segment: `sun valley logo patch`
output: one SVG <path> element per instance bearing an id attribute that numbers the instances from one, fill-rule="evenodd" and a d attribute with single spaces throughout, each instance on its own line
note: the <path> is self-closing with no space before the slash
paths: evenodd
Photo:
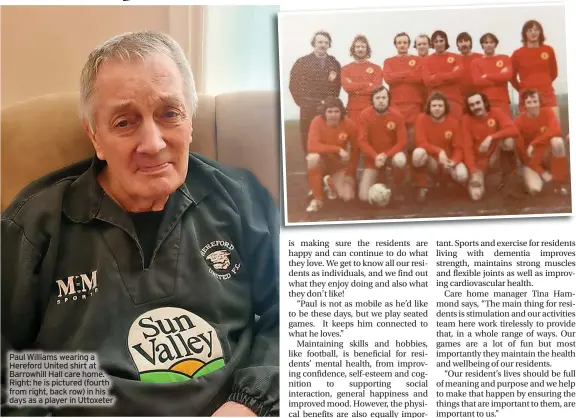
<path id="1" fill-rule="evenodd" d="M 372 67 L 368 67 L 366 70 L 366 71 L 368 74 L 372 74 L 374 73 L 374 69 Z"/>
<path id="2" fill-rule="evenodd" d="M 416 65 L 416 61 L 413 59 L 409 61 L 408 64 L 409 66 L 414 67 Z"/>
<path id="3" fill-rule="evenodd" d="M 386 126 L 388 130 L 394 130 L 396 126 L 396 125 L 393 121 L 389 121 Z"/>
<path id="4" fill-rule="evenodd" d="M 496 125 L 496 121 L 494 119 L 490 118 L 491 119 L 488 119 L 487 123 L 488 127 L 494 127 Z"/>
<path id="5" fill-rule="evenodd" d="M 201 255 L 205 260 L 208 265 L 211 274 L 218 279 L 225 280 L 229 279 L 239 271 L 241 264 L 234 261 L 232 257 L 235 255 L 234 246 L 226 241 L 213 241 L 203 247 L 201 251 Z"/>
<path id="6" fill-rule="evenodd" d="M 542 52 L 541 55 L 541 59 L 546 60 L 548 60 L 549 56 L 550 55 L 546 52 Z"/>
<path id="7" fill-rule="evenodd" d="M 451 64 L 455 62 L 455 61 L 454 57 L 448 57 L 447 60 L 448 63 Z"/>
<path id="8" fill-rule="evenodd" d="M 166 307 L 152 310 L 140 315 L 131 325 L 128 336 L 128 345 L 131 356 L 139 372 L 141 381 L 152 383 L 165 383 L 180 382 L 200 377 L 224 367 L 225 363 L 220 342 L 214 328 L 200 317 L 186 310 L 180 308 Z"/>
<path id="9" fill-rule="evenodd" d="M 546 132 L 547 130 L 547 126 L 541 126 L 540 131 L 542 133 Z"/>
<path id="10" fill-rule="evenodd" d="M 342 133 L 339 133 L 338 137 L 339 141 L 343 142 L 347 140 L 348 136 L 345 132 L 340 132 Z"/>
<path id="11" fill-rule="evenodd" d="M 453 131 L 447 130 L 449 131 L 445 131 L 445 138 L 447 139 L 451 139 L 453 135 L 452 132 Z"/>

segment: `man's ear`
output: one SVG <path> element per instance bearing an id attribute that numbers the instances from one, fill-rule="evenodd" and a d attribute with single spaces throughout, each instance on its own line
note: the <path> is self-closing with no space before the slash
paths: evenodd
<path id="1" fill-rule="evenodd" d="M 97 157 L 101 160 L 105 160 L 104 154 L 97 138 L 96 133 L 92 132 L 86 119 L 82 119 L 81 123 L 82 123 L 83 128 L 90 139 L 92 143 L 96 153 Z"/>

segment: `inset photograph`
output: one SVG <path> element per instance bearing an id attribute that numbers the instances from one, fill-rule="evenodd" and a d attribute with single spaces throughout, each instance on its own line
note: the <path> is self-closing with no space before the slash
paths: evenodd
<path id="1" fill-rule="evenodd" d="M 485 217 L 571 214 L 567 60 L 564 5 L 464 7 L 428 10 L 279 12 L 279 42 L 285 224 L 426 219 L 465 219 Z"/>

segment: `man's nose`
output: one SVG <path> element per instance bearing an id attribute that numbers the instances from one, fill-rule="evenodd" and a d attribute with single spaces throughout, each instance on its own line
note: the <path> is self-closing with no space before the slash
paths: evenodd
<path id="1" fill-rule="evenodd" d="M 163 138 L 162 133 L 158 126 L 154 120 L 149 120 L 142 124 L 140 143 L 137 149 L 138 152 L 148 154 L 156 154 L 166 147 L 166 144 Z"/>

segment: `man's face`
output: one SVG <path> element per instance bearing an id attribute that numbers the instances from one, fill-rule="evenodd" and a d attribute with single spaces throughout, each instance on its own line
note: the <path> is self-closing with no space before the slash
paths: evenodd
<path id="1" fill-rule="evenodd" d="M 526 109 L 529 113 L 536 114 L 539 112 L 540 104 L 539 98 L 537 94 L 533 94 L 533 95 L 528 96 L 525 100 L 524 104 Z"/>
<path id="2" fill-rule="evenodd" d="M 471 41 L 466 39 L 462 39 L 458 41 L 457 44 L 458 49 L 462 55 L 466 55 L 470 53 L 471 47 Z"/>
<path id="3" fill-rule="evenodd" d="M 496 43 L 495 40 L 488 36 L 485 40 L 481 45 L 485 55 L 490 56 L 494 55 L 496 47 Z"/>
<path id="4" fill-rule="evenodd" d="M 441 119 L 444 115 L 446 110 L 444 101 L 442 100 L 432 100 L 430 104 L 430 112 L 433 119 Z"/>
<path id="5" fill-rule="evenodd" d="M 314 51 L 317 55 L 322 56 L 326 55 L 329 47 L 329 40 L 326 36 L 322 35 L 316 35 L 314 42 Z"/>
<path id="6" fill-rule="evenodd" d="M 540 30 L 537 25 L 534 25 L 528 29 L 526 33 L 528 41 L 532 42 L 536 42 L 539 41 L 540 34 Z"/>
<path id="7" fill-rule="evenodd" d="M 380 113 L 386 112 L 388 108 L 389 100 L 389 98 L 387 90 L 382 90 L 373 96 L 373 105 L 376 111 Z"/>
<path id="8" fill-rule="evenodd" d="M 433 41 L 433 45 L 436 53 L 442 53 L 446 51 L 446 39 L 441 36 L 437 36 Z"/>
<path id="9" fill-rule="evenodd" d="M 425 37 L 420 37 L 416 39 L 416 48 L 419 56 L 423 57 L 428 55 L 430 46 L 427 38 Z"/>
<path id="10" fill-rule="evenodd" d="M 396 37 L 395 44 L 398 54 L 403 55 L 407 54 L 408 53 L 409 45 L 409 41 L 408 37 L 403 35 L 403 36 Z"/>
<path id="11" fill-rule="evenodd" d="M 479 93 L 468 98 L 468 105 L 472 113 L 476 116 L 482 116 L 487 113 L 486 112 L 485 106 L 481 96 L 480 97 Z"/>
<path id="12" fill-rule="evenodd" d="M 363 59 L 366 58 L 367 52 L 367 44 L 361 41 L 356 41 L 354 45 L 354 54 L 355 58 L 359 59 Z"/>
<path id="13" fill-rule="evenodd" d="M 326 121 L 329 126 L 337 126 L 341 120 L 341 109 L 338 107 L 333 107 L 326 109 L 325 115 L 326 117 Z"/>
<path id="14" fill-rule="evenodd" d="M 187 173 L 189 146 L 191 142 L 192 124 L 190 113 L 185 104 L 183 81 L 176 64 L 168 57 L 162 54 L 154 54 L 144 58 L 128 61 L 110 60 L 103 63 L 94 83 L 93 115 L 96 132 L 91 136 L 98 158 L 108 162 L 104 175 L 105 181 L 123 194 L 134 200 L 162 199 L 166 197 L 183 184 Z"/>

